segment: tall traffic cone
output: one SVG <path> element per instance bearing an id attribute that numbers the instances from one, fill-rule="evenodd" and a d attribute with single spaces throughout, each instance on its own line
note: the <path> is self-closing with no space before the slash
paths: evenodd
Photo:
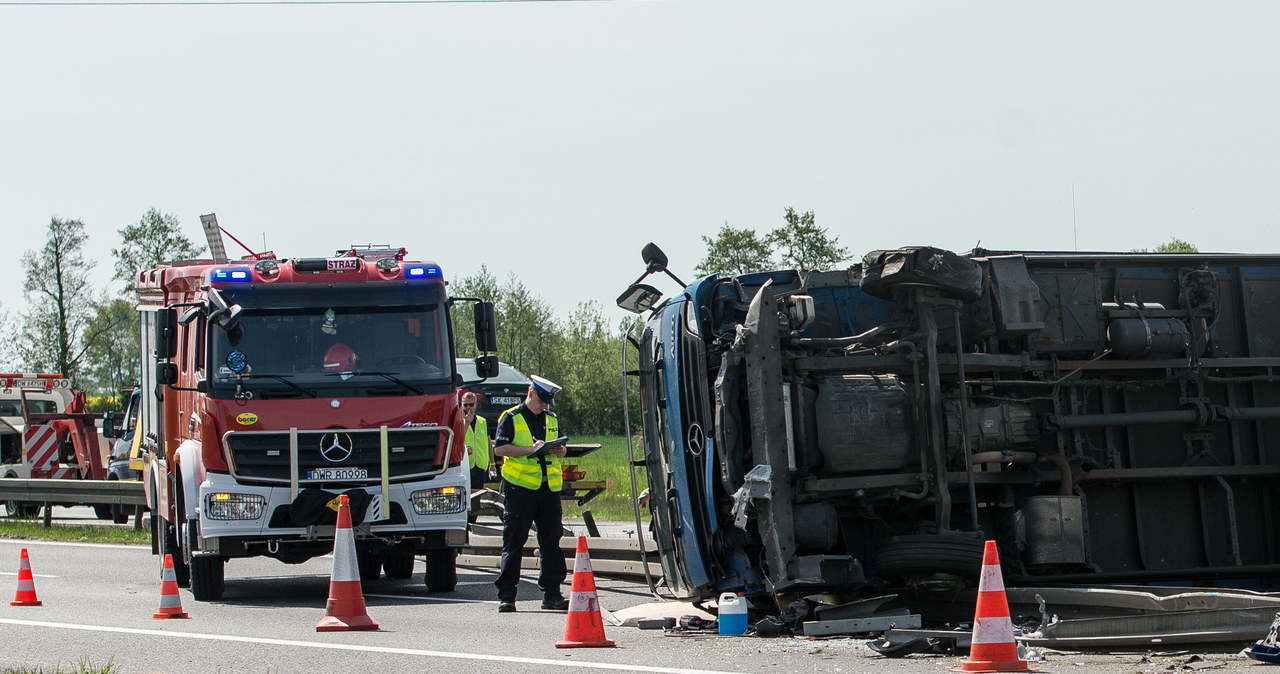
<path id="1" fill-rule="evenodd" d="M 366 630 L 376 630 L 380 627 L 367 613 L 360 580 L 348 496 L 344 494 L 340 496 L 335 535 L 334 562 L 325 616 L 315 626 L 316 632 Z"/>
<path id="2" fill-rule="evenodd" d="M 556 648 L 597 647 L 610 647 L 615 645 L 614 641 L 606 639 L 592 570 L 587 548 L 586 536 L 580 536 L 577 544 L 569 605 L 567 614 L 564 639 L 555 643 Z"/>
<path id="3" fill-rule="evenodd" d="M 1019 659 L 995 541 L 986 540 L 969 656 L 955 672 L 1012 672 L 1037 671 L 1029 669 L 1027 661 Z"/>
<path id="4" fill-rule="evenodd" d="M 18 583 L 14 599 L 10 602 L 10 606 L 41 606 L 42 602 L 37 597 L 27 549 L 22 547 L 20 555 L 20 564 L 18 574 Z"/>
<path id="5" fill-rule="evenodd" d="M 189 614 L 182 610 L 173 562 L 171 554 L 166 554 L 162 570 L 162 577 L 160 605 L 157 612 L 152 615 L 153 619 L 185 619 L 190 618 Z"/>

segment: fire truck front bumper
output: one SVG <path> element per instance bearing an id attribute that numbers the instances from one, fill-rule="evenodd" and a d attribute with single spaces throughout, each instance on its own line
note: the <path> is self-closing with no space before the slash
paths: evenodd
<path id="1" fill-rule="evenodd" d="M 465 475 L 443 474 L 431 480 L 389 485 L 385 497 L 380 487 L 328 488 L 307 487 L 300 489 L 295 497 L 290 488 L 239 484 L 227 474 L 212 474 L 201 484 L 198 511 L 201 538 L 208 540 L 207 548 L 215 548 L 217 538 L 331 538 L 335 523 L 338 498 L 346 494 L 351 509 L 352 521 L 357 536 L 396 536 L 428 531 L 451 530 L 462 532 L 460 542 L 465 544 L 468 488 Z"/>

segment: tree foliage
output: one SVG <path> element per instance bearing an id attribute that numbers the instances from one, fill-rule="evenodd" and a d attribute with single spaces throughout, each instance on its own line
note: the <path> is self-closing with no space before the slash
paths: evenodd
<path id="1" fill-rule="evenodd" d="M 838 237 L 829 236 L 826 229 L 816 226 L 814 212 L 797 213 L 793 208 L 787 207 L 784 214 L 784 224 L 762 236 L 752 229 L 736 229 L 725 224 L 715 237 L 701 237 L 708 251 L 694 270 L 700 275 L 714 274 L 729 275 L 758 272 L 781 268 L 809 270 L 826 270 L 850 258 L 848 249 L 839 245 Z"/>
<path id="2" fill-rule="evenodd" d="M 86 387 L 112 395 L 139 382 L 141 357 L 140 352 L 139 318 L 134 302 L 122 299 L 113 299 L 97 305 L 95 313 L 86 323 L 86 331 L 99 337 L 87 345 L 83 375 Z"/>
<path id="3" fill-rule="evenodd" d="M 41 249 L 24 253 L 22 263 L 26 271 L 23 287 L 29 307 L 22 315 L 22 326 L 17 350 L 19 359 L 31 370 L 62 373 L 75 382 L 87 346 L 97 338 L 98 333 L 87 330 L 87 325 L 95 310 L 95 297 L 87 276 L 95 264 L 84 257 L 83 250 L 87 237 L 84 223 L 78 220 L 53 217 L 48 225 L 45 243 Z"/>
<path id="4" fill-rule="evenodd" d="M 837 238 L 829 237 L 826 229 L 816 226 L 813 210 L 798 214 L 793 208 L 787 207 L 784 216 L 786 225 L 772 231 L 767 239 L 771 247 L 780 252 L 781 267 L 803 270 L 826 270 L 850 258 L 848 249 L 839 245 Z"/>
<path id="5" fill-rule="evenodd" d="M 133 292 L 133 281 L 138 271 L 151 268 L 162 262 L 174 260 L 195 258 L 203 252 L 204 247 L 197 245 L 181 233 L 180 221 L 173 214 L 163 214 L 153 207 L 147 211 L 137 223 L 118 230 L 122 242 L 120 248 L 113 248 L 115 278 L 122 281 L 121 292 L 127 295 Z"/>
<path id="6" fill-rule="evenodd" d="M 1169 241 L 1158 245 L 1153 251 L 1157 253 L 1199 253 L 1199 249 L 1195 245 L 1180 239 L 1176 237 L 1172 237 Z M 1130 250 L 1130 252 L 1141 253 L 1146 253 L 1153 252 L 1151 249 L 1143 248 Z"/>
<path id="7" fill-rule="evenodd" d="M 731 275 L 764 271 L 771 268 L 772 252 L 766 238 L 759 237 L 753 229 L 741 229 L 731 228 L 726 222 L 714 238 L 705 236 L 701 237 L 707 248 L 706 256 L 695 267 L 696 273 L 701 276 L 710 274 Z"/>

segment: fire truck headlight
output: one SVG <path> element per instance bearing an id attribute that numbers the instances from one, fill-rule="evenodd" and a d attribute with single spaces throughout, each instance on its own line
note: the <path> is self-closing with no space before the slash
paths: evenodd
<path id="1" fill-rule="evenodd" d="M 416 491 L 410 494 L 410 498 L 416 513 L 420 515 L 457 513 L 465 510 L 466 489 L 460 487 L 452 486 Z"/>
<path id="2" fill-rule="evenodd" d="M 210 519 L 225 520 L 250 520 L 262 517 L 265 507 L 265 497 L 258 495 L 219 492 L 208 494 L 206 513 Z"/>

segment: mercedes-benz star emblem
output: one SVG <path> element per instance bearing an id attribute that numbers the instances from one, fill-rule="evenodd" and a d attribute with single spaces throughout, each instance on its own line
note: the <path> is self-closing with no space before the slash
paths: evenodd
<path id="1" fill-rule="evenodd" d="M 320 452 L 323 458 L 334 463 L 341 463 L 352 455 L 354 448 L 354 444 L 350 435 L 346 433 L 328 433 L 321 436 L 320 441 Z"/>

